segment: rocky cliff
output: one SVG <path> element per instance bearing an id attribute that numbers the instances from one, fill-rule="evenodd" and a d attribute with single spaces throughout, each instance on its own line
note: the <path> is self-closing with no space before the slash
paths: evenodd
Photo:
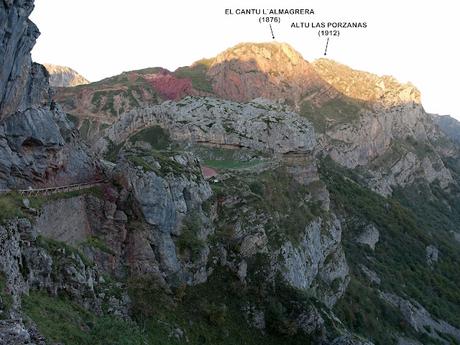
<path id="1" fill-rule="evenodd" d="M 0 85 L 0 189 L 23 187 L 38 185 L 52 185 L 75 182 L 86 180 L 97 174 L 95 162 L 86 151 L 85 145 L 78 140 L 79 136 L 71 122 L 51 98 L 51 93 L 48 83 L 48 73 L 44 67 L 31 62 L 30 52 L 39 34 L 38 30 L 28 17 L 33 8 L 33 1 L 7 1 L 1 3 L 1 19 L 0 37 L 3 42 L 0 53 L 1 64 Z"/>
<path id="2" fill-rule="evenodd" d="M 51 87 L 69 87 L 81 85 L 90 83 L 89 81 L 77 72 L 69 67 L 50 64 L 44 64 L 44 68 L 45 67 L 49 74 L 49 82 Z"/>
<path id="3" fill-rule="evenodd" d="M 343 94 L 353 100 L 356 106 L 343 116 L 326 114 L 320 119 L 306 103 L 303 107 L 307 110 L 304 114 L 321 128 L 320 149 L 330 155 L 335 161 L 350 168 L 364 167 L 372 176 L 369 180 L 369 185 L 381 194 L 389 194 L 396 186 L 407 186 L 419 177 L 431 182 L 438 179 L 443 187 L 447 187 L 453 180 L 450 173 L 443 163 L 443 155 L 449 155 L 442 142 L 445 136 L 434 124 L 430 115 L 425 112 L 421 104 L 419 91 L 412 84 L 402 84 L 392 77 L 386 76 L 381 77 L 368 73 L 354 70 L 348 67 L 326 59 L 321 59 L 312 63 L 319 75 Z"/>
<path id="4" fill-rule="evenodd" d="M 439 127 L 449 138 L 458 143 L 460 140 L 460 123 L 454 118 L 448 115 L 439 115 L 434 114 L 430 115 L 432 116 L 434 123 L 436 123 Z"/>

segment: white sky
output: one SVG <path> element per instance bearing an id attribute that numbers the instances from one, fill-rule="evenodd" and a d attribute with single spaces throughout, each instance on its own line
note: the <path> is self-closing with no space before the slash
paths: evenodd
<path id="1" fill-rule="evenodd" d="M 314 8 L 316 15 L 303 17 L 304 21 L 327 21 L 336 20 L 367 21 L 369 27 L 365 30 L 350 31 L 344 30 L 339 38 L 331 38 L 328 51 L 328 57 L 357 69 L 380 74 L 390 74 L 403 82 L 410 81 L 422 91 L 423 104 L 428 112 L 449 114 L 460 119 L 460 104 L 457 87 L 460 76 L 460 52 L 458 48 L 458 1 L 448 0 L 391 0 L 381 1 L 359 0 L 316 0 L 312 1 L 294 0 L 214 0 L 36 0 L 32 18 L 42 33 L 32 53 L 35 61 L 69 66 L 90 80 L 94 81 L 129 70 L 158 66 L 173 70 L 179 66 L 188 65 L 203 57 L 212 57 L 223 50 L 240 42 L 259 42 L 272 41 L 268 24 L 259 24 L 256 17 L 242 16 L 225 16 L 224 8 Z M 317 37 L 316 31 L 290 29 L 290 19 L 282 16 L 282 24 L 273 24 L 276 40 L 289 43 L 309 61 L 323 56 L 325 39 Z"/>

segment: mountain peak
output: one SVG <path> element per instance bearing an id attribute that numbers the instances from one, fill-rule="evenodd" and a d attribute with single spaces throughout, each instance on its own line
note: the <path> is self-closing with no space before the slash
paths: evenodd
<path id="1" fill-rule="evenodd" d="M 268 43 L 241 43 L 220 53 L 214 58 L 207 74 L 212 82 L 214 92 L 221 97 L 237 101 L 246 101 L 260 97 L 275 100 L 283 100 L 295 103 L 299 102 L 305 94 L 314 89 L 328 89 L 327 85 L 318 75 L 310 63 L 303 59 L 302 55 L 286 43 L 272 42 Z"/>
<path id="2" fill-rule="evenodd" d="M 49 82 L 52 87 L 70 87 L 89 83 L 89 81 L 73 69 L 69 67 L 51 64 L 44 64 L 45 67 L 50 75 Z"/>
<path id="3" fill-rule="evenodd" d="M 421 99 L 420 91 L 411 83 L 402 83 L 392 76 L 385 75 L 381 76 L 371 73 L 353 69 L 348 66 L 326 58 L 321 58 L 312 62 L 313 67 L 320 76 L 339 91 L 349 97 L 365 101 L 378 102 L 382 102 L 387 105 L 405 103 L 411 102 L 420 103 Z"/>
<path id="4" fill-rule="evenodd" d="M 299 64 L 300 62 L 304 62 L 303 56 L 288 44 L 280 42 L 268 42 L 264 43 L 244 42 L 245 43 L 240 43 L 232 47 L 217 55 L 213 63 L 221 63 L 225 61 L 237 60 L 244 61 L 253 60 L 258 61 L 262 60 L 273 61 L 279 61 L 288 62 L 295 65 Z"/>

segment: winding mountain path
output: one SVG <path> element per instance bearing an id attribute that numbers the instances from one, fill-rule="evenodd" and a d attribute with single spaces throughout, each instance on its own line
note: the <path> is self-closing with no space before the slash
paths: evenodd
<path id="1" fill-rule="evenodd" d="M 102 179 L 94 181 L 67 185 L 51 187 L 43 188 L 38 188 L 34 189 L 30 188 L 29 189 L 9 190 L 0 190 L 0 194 L 4 194 L 14 192 L 18 193 L 25 196 L 44 195 L 48 195 L 67 192 L 76 191 L 84 189 L 88 189 L 105 183 L 108 181 Z"/>

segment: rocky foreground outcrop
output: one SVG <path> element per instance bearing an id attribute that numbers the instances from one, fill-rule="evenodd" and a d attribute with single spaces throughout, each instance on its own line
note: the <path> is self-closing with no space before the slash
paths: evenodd
<path id="1" fill-rule="evenodd" d="M 44 68 L 45 67 L 49 74 L 49 82 L 51 87 L 70 87 L 87 84 L 90 82 L 77 72 L 69 67 L 51 64 L 44 64 Z"/>
<path id="2" fill-rule="evenodd" d="M 50 185 L 86 181 L 95 175 L 97 168 L 95 162 L 87 152 L 84 144 L 79 141 L 79 135 L 60 108 L 52 101 L 47 72 L 44 67 L 31 61 L 30 52 L 39 34 L 38 28 L 27 18 L 33 9 L 33 1 L 3 1 L 0 5 L 0 41 L 3 42 L 0 49 L 0 189 L 19 187 L 25 188 L 36 185 Z"/>

